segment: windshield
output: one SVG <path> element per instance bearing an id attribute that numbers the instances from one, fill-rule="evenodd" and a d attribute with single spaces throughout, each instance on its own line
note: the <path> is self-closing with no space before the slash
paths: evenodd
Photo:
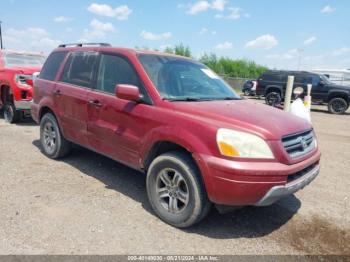
<path id="1" fill-rule="evenodd" d="M 321 80 L 326 84 L 332 84 L 332 83 L 329 79 L 329 78 L 324 75 L 320 75 Z"/>
<path id="2" fill-rule="evenodd" d="M 174 101 L 192 101 L 209 100 L 240 99 L 240 97 L 235 93 L 231 87 L 212 71 L 202 64 L 189 60 L 170 56 L 141 54 L 139 58 L 144 68 L 161 95 L 163 99 Z"/>
<path id="3" fill-rule="evenodd" d="M 5 66 L 9 68 L 16 67 L 41 67 L 45 61 L 46 57 L 39 55 L 19 54 L 11 53 L 9 53 L 4 55 Z"/>

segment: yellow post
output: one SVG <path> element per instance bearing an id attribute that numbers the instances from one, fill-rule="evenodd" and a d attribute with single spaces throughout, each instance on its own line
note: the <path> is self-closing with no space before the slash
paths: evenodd
<path id="1" fill-rule="evenodd" d="M 305 97 L 304 98 L 304 104 L 306 108 L 307 108 L 310 113 L 311 109 L 311 96 L 312 84 L 308 84 L 307 87 L 307 93 Z"/>

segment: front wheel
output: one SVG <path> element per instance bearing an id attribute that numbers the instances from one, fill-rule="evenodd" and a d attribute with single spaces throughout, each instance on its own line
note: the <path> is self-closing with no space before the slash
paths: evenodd
<path id="1" fill-rule="evenodd" d="M 271 91 L 273 92 L 270 92 L 266 95 L 265 100 L 266 104 L 272 106 L 276 106 L 280 104 L 281 104 L 282 100 L 281 95 L 279 92 Z"/>
<path id="2" fill-rule="evenodd" d="M 147 174 L 147 192 L 150 203 L 154 211 L 163 221 L 176 227 L 183 228 L 191 226 L 202 220 L 209 212 L 211 205 L 207 197 L 205 189 L 198 170 L 193 161 L 187 154 L 180 152 L 171 152 L 159 156 L 152 162 Z"/>
<path id="3" fill-rule="evenodd" d="M 328 111 L 332 114 L 341 114 L 345 113 L 349 106 L 348 102 L 345 99 L 341 98 L 337 97 L 339 98 L 332 98 L 328 103 Z"/>
<path id="4" fill-rule="evenodd" d="M 60 130 L 56 119 L 53 114 L 47 112 L 42 118 L 40 122 L 40 140 L 42 149 L 44 154 L 50 158 L 55 159 L 63 157 L 69 153 L 70 149 L 70 144 L 62 135 Z"/>
<path id="5" fill-rule="evenodd" d="M 7 123 L 15 123 L 19 121 L 20 117 L 20 113 L 16 108 L 14 104 L 10 102 L 8 102 L 4 105 L 3 110 L 4 118 Z"/>

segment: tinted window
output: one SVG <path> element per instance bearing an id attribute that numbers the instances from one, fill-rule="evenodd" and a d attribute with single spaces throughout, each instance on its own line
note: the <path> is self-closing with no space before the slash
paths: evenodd
<path id="1" fill-rule="evenodd" d="M 114 55 L 102 54 L 101 57 L 99 68 L 97 84 L 97 89 L 106 92 L 114 94 L 115 86 L 118 84 L 127 84 L 134 85 L 140 87 L 140 82 L 138 77 L 136 73 L 129 63 L 124 58 Z"/>
<path id="2" fill-rule="evenodd" d="M 267 73 L 263 75 L 263 79 L 269 81 L 282 81 L 284 80 L 284 76 L 283 74 L 275 73 Z"/>
<path id="3" fill-rule="evenodd" d="M 295 80 L 293 80 L 297 83 L 307 83 L 308 81 L 306 76 L 304 75 L 295 75 Z"/>
<path id="4" fill-rule="evenodd" d="M 40 78 L 52 81 L 54 80 L 59 69 L 67 53 L 68 52 L 54 52 L 56 53 L 51 53 L 51 54 L 47 59 L 40 73 Z"/>
<path id="5" fill-rule="evenodd" d="M 64 71 L 60 81 L 72 84 L 85 87 L 91 87 L 96 59 L 98 54 L 95 52 L 77 52 L 70 55 L 65 66 Z"/>
<path id="6" fill-rule="evenodd" d="M 125 58 L 115 55 L 105 54 L 101 54 L 101 56 L 98 73 L 97 80 L 97 85 L 96 89 L 109 93 L 114 94 L 115 92 L 115 86 L 118 84 L 127 84 L 136 86 L 140 89 L 140 93 L 143 95 L 144 101 L 150 101 L 146 91 L 141 83 L 139 78 L 136 72 L 130 63 Z"/>

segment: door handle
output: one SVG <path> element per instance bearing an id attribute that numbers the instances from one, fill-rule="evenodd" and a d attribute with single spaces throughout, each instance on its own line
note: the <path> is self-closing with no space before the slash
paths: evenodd
<path id="1" fill-rule="evenodd" d="M 58 97 L 61 96 L 61 91 L 59 90 L 55 90 L 53 93 L 54 95 Z"/>
<path id="2" fill-rule="evenodd" d="M 95 100 L 97 99 L 93 100 L 89 100 L 88 104 L 89 102 L 89 105 L 96 107 L 102 107 L 102 104 L 98 101 L 100 100 Z"/>

